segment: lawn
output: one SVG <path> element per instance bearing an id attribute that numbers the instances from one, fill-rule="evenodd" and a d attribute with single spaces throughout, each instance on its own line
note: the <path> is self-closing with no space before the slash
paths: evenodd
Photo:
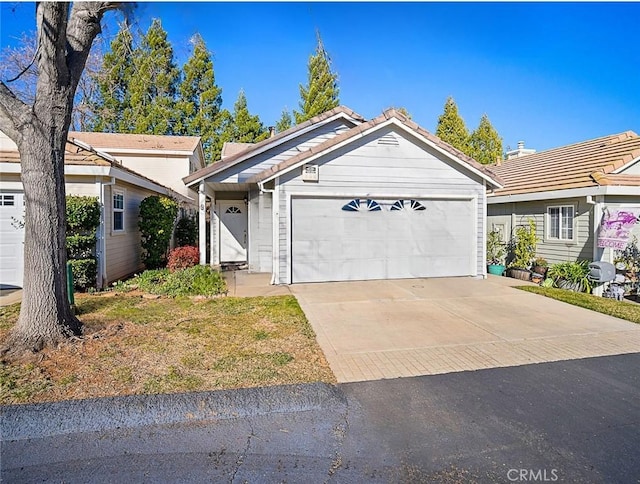
<path id="1" fill-rule="evenodd" d="M 612 299 L 600 297 L 584 293 L 578 293 L 556 288 L 546 288 L 538 286 L 517 286 L 518 289 L 538 294 L 591 310 L 640 324 L 640 305 L 632 302 L 619 301 Z"/>
<path id="2" fill-rule="evenodd" d="M 316 342 L 314 333 L 294 296 L 242 298 L 225 297 L 197 300 L 186 297 L 149 299 L 134 293 L 120 294 L 105 293 L 98 295 L 80 295 L 76 297 L 77 313 L 86 326 L 84 336 L 55 350 L 45 350 L 27 361 L 8 365 L 0 363 L 0 404 L 28 403 L 133 394 L 146 394 L 200 391 L 321 381 L 332 383 L 336 381 L 321 350 Z M 17 319 L 20 307 L 16 305 L 0 308 L 0 342 Z"/>

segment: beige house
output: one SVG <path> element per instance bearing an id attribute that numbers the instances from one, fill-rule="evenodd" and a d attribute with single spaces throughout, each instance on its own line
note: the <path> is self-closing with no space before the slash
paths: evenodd
<path id="1" fill-rule="evenodd" d="M 68 138 L 81 146 L 88 145 L 88 147 L 116 158 L 121 165 L 147 177 L 185 196 L 196 200 L 197 192 L 186 187 L 181 179 L 206 166 L 202 145 L 199 137 L 185 136 L 166 136 L 139 134 L 105 133 L 93 132 L 75 132 L 71 131 Z"/>
<path id="2" fill-rule="evenodd" d="M 96 251 L 98 262 L 98 287 L 102 287 L 142 269 L 140 238 L 138 227 L 139 205 L 144 198 L 154 195 L 173 196 L 184 209 L 194 209 L 193 199 L 131 168 L 135 161 L 132 155 L 127 164 L 108 154 L 95 149 L 86 142 L 75 140 L 70 135 L 65 152 L 65 171 L 66 191 L 67 195 L 96 196 L 103 207 Z M 24 230 L 21 226 L 26 206 L 23 188 L 20 178 L 20 160 L 16 145 L 0 131 L 0 285 L 21 287 L 23 275 L 23 252 Z M 197 167 L 202 153 L 198 137 L 182 141 L 181 147 L 191 146 L 192 149 L 176 149 L 173 154 L 167 152 L 168 141 L 156 139 L 169 137 L 153 137 L 162 154 L 157 156 L 157 163 L 167 162 L 172 168 L 158 167 L 151 171 L 164 177 L 173 170 L 188 170 L 191 162 Z M 136 157 L 144 161 L 154 158 L 148 145 Z M 119 135 L 108 135 L 113 145 Z M 183 186 L 182 191 L 187 193 L 177 174 L 175 179 Z"/>
<path id="3" fill-rule="evenodd" d="M 507 160 L 490 168 L 504 181 L 504 187 L 493 191 L 487 198 L 487 212 L 488 228 L 500 230 L 505 241 L 512 236 L 516 227 L 527 224 L 528 219 L 536 220 L 538 244 L 537 256 L 545 258 L 551 263 L 581 259 L 613 262 L 615 251 L 613 247 L 602 247 L 601 222 L 609 220 L 617 214 L 640 217 L 640 137 L 631 130 L 541 152 L 525 154 Z M 636 223 L 630 234 L 640 237 L 640 223 Z"/>

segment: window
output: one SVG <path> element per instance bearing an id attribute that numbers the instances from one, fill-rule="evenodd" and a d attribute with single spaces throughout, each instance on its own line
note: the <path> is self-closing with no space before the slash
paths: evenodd
<path id="1" fill-rule="evenodd" d="M 0 195 L 0 205 L 3 206 L 14 206 L 15 202 L 14 195 L 8 195 L 2 194 L 4 195 Z"/>
<path id="2" fill-rule="evenodd" d="M 548 223 L 547 236 L 548 239 L 563 240 L 574 240 L 574 206 L 556 206 L 547 208 L 547 219 Z"/>
<path id="3" fill-rule="evenodd" d="M 225 213 L 228 214 L 238 214 L 242 213 L 240 209 L 238 207 L 234 206 L 230 206 L 226 211 Z"/>
<path id="4" fill-rule="evenodd" d="M 124 190 L 113 189 L 113 218 L 112 231 L 117 232 L 124 232 Z"/>

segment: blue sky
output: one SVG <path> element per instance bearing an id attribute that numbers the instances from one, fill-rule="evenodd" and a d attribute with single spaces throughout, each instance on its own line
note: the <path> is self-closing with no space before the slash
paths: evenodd
<path id="1" fill-rule="evenodd" d="M 183 63 L 189 52 L 189 37 L 200 31 L 213 55 L 217 83 L 223 88 L 224 106 L 231 109 L 241 87 L 245 90 L 251 112 L 258 115 L 267 126 L 275 123 L 284 107 L 298 108 L 298 84 L 306 81 L 308 58 L 315 48 L 315 29 L 319 29 L 339 78 L 341 103 L 370 119 L 389 106 L 405 106 L 418 124 L 433 132 L 447 96 L 453 96 L 468 127 L 473 130 L 485 112 L 502 137 L 504 146 L 515 147 L 519 139 L 529 147 L 541 150 L 628 130 L 640 131 L 640 43 L 637 33 L 640 3 L 207 3 L 139 2 L 133 19 L 144 32 L 154 17 L 160 18 L 172 42 L 179 63 Z M 34 30 L 33 3 L 1 3 L 1 47 L 12 44 L 21 31 Z M 106 36 L 116 35 L 112 14 Z"/>

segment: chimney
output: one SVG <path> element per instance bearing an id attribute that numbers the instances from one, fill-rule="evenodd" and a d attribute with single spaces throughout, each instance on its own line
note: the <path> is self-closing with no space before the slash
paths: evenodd
<path id="1" fill-rule="evenodd" d="M 524 148 L 524 141 L 518 141 L 517 146 L 518 146 L 518 150 L 523 150 Z"/>
<path id="2" fill-rule="evenodd" d="M 274 137 L 276 134 L 276 130 L 275 126 L 270 126 L 268 127 L 270 138 Z"/>

